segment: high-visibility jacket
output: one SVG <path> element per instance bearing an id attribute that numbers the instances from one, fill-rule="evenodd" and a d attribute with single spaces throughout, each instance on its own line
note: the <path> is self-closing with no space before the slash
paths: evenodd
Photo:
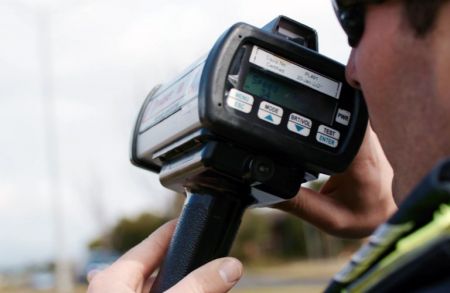
<path id="1" fill-rule="evenodd" d="M 368 243 L 355 253 L 344 269 L 337 273 L 325 292 L 450 292 L 450 158 L 438 164 L 413 191 L 390 219 L 376 230 L 369 239 Z"/>

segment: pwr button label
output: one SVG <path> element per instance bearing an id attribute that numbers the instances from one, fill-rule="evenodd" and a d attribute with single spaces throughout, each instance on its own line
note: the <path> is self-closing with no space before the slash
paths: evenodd
<path id="1" fill-rule="evenodd" d="M 346 126 L 348 126 L 350 122 L 351 114 L 350 112 L 342 109 L 339 109 L 337 114 L 336 117 L 336 122 Z"/>

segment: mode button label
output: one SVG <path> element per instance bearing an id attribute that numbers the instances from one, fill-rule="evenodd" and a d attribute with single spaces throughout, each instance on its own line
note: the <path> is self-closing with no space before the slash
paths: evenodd
<path id="1" fill-rule="evenodd" d="M 260 119 L 275 125 L 280 125 L 283 114 L 283 110 L 282 108 L 264 101 L 263 101 L 260 105 L 258 113 L 258 116 Z"/>
<path id="2" fill-rule="evenodd" d="M 282 108 L 264 101 L 265 102 L 262 102 L 260 106 L 260 110 L 263 110 L 267 112 L 275 115 L 281 117 L 283 116 L 283 110 Z"/>

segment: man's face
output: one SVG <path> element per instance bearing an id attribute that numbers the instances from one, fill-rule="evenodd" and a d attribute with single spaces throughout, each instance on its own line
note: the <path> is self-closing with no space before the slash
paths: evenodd
<path id="1" fill-rule="evenodd" d="M 401 0 L 368 6 L 365 21 L 365 29 L 361 41 L 352 51 L 347 68 L 347 78 L 352 85 L 362 88 L 367 103 L 372 127 L 378 135 L 384 150 L 394 170 L 395 174 L 393 190 L 397 202 L 401 201 L 420 179 L 436 162 L 430 160 L 429 152 L 433 152 L 433 137 L 443 131 L 443 126 L 435 123 L 435 117 L 444 113 L 440 113 L 434 98 L 435 73 L 431 56 L 432 37 L 418 38 L 405 19 Z"/>

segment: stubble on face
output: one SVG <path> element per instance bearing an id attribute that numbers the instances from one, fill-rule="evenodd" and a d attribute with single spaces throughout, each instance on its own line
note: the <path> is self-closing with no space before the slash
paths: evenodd
<path id="1" fill-rule="evenodd" d="M 439 140 L 439 136 L 444 130 L 444 122 L 448 120 L 449 113 L 442 110 L 436 91 L 437 77 L 432 55 L 434 51 L 433 36 L 418 39 L 403 16 L 403 7 L 401 2 L 394 2 L 381 5 L 374 5 L 367 10 L 365 33 L 359 45 L 353 51 L 349 62 L 350 78 L 354 78 L 359 84 L 365 96 L 368 106 L 372 125 L 394 170 L 393 193 L 399 204 L 442 155 L 442 146 Z"/>

